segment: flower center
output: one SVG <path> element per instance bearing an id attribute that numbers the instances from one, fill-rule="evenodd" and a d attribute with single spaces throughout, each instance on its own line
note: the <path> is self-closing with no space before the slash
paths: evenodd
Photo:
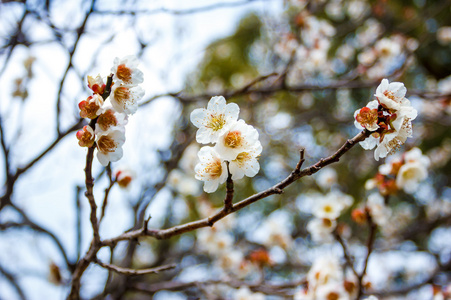
<path id="1" fill-rule="evenodd" d="M 371 109 L 367 107 L 363 107 L 360 111 L 356 116 L 356 121 L 360 123 L 364 128 L 370 127 L 378 121 L 378 113 L 377 109 Z"/>
<path id="2" fill-rule="evenodd" d="M 326 227 L 332 227 L 332 221 L 329 219 L 325 218 L 321 221 L 323 221 L 323 225 Z"/>
<path id="3" fill-rule="evenodd" d="M 116 76 L 121 80 L 126 83 L 131 83 L 132 77 L 132 73 L 130 69 L 125 66 L 125 64 L 120 64 L 117 69 Z"/>
<path id="4" fill-rule="evenodd" d="M 98 150 L 101 152 L 114 152 L 117 147 L 116 142 L 110 137 L 106 135 L 105 136 L 101 136 L 97 142 Z"/>
<path id="5" fill-rule="evenodd" d="M 332 206 L 328 205 L 327 205 L 323 207 L 324 211 L 324 212 L 329 213 L 331 213 L 333 210 Z"/>
<path id="6" fill-rule="evenodd" d="M 418 173 L 414 170 L 416 169 L 410 168 L 412 169 L 409 169 L 402 173 L 402 177 L 407 180 L 413 179 L 416 178 L 416 173 Z"/>
<path id="7" fill-rule="evenodd" d="M 101 129 L 105 131 L 109 128 L 118 124 L 117 119 L 114 114 L 114 111 L 110 109 L 109 109 L 99 116 L 97 123 Z"/>
<path id="8" fill-rule="evenodd" d="M 395 96 L 394 97 L 393 92 L 389 91 L 385 91 L 383 92 L 384 96 L 385 96 L 390 99 L 396 102 L 397 102 Z"/>
<path id="9" fill-rule="evenodd" d="M 222 165 L 220 161 L 221 160 L 215 160 L 214 162 L 210 163 L 205 167 L 204 172 L 207 174 L 209 174 L 211 179 L 219 178 L 222 173 Z"/>
<path id="10" fill-rule="evenodd" d="M 125 107 L 126 103 L 129 101 L 130 97 L 130 92 L 129 88 L 125 87 L 119 87 L 115 89 L 114 93 L 115 99 L 116 99 L 118 103 L 122 104 L 125 109 Z"/>
<path id="11" fill-rule="evenodd" d="M 339 295 L 335 292 L 332 292 L 327 295 L 327 300 L 337 300 L 339 299 Z"/>
<path id="12" fill-rule="evenodd" d="M 211 128 L 213 131 L 217 131 L 221 129 L 222 129 L 226 122 L 223 114 L 219 114 L 215 115 L 216 114 L 211 114 L 210 117 L 210 119 L 207 125 L 206 126 L 207 128 Z"/>
<path id="13" fill-rule="evenodd" d="M 241 132 L 237 131 L 231 131 L 225 136 L 224 141 L 225 146 L 231 148 L 237 148 L 241 146 L 242 146 L 244 140 L 241 134 Z"/>
<path id="14" fill-rule="evenodd" d="M 251 158 L 250 154 L 246 152 L 242 152 L 238 154 L 235 160 L 235 162 L 239 164 L 241 166 L 243 166 L 245 162 Z"/>

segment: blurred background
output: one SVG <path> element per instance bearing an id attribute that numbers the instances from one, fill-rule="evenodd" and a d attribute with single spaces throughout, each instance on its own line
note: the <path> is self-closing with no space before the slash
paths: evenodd
<path id="1" fill-rule="evenodd" d="M 451 120 L 451 1 L 415 0 L 343 0 L 101 1 L 38 1 L 2 1 L 0 5 L 0 138 L 1 146 L 0 177 L 3 182 L 0 201 L 0 299 L 64 299 L 68 294 L 73 267 L 87 250 L 92 238 L 89 204 L 84 196 L 84 169 L 87 149 L 78 146 L 75 132 L 88 123 L 79 117 L 78 103 L 90 95 L 86 76 L 109 76 L 115 56 L 137 55 L 144 78 L 145 97 L 127 124 L 123 158 L 106 169 L 94 160 L 95 198 L 101 208 L 105 190 L 118 171 L 130 171 L 134 180 L 125 188 L 113 185 L 100 229 L 101 239 L 111 238 L 131 229 L 138 229 L 149 216 L 149 228 L 167 228 L 211 215 L 223 205 L 225 185 L 212 194 L 203 193 L 202 182 L 193 179 L 199 145 L 195 140 L 195 128 L 188 119 L 192 109 L 205 107 L 212 96 L 221 95 L 240 106 L 240 118 L 257 128 L 263 148 L 259 161 L 261 168 L 256 176 L 235 181 L 235 202 L 275 185 L 289 175 L 299 160 L 299 150 L 305 147 L 306 167 L 337 151 L 346 141 L 360 132 L 354 125 L 354 112 L 374 99 L 375 90 L 383 78 L 405 83 L 407 96 L 419 115 L 413 122 L 413 134 L 394 156 L 375 162 L 373 152 L 356 145 L 340 161 L 289 186 L 283 194 L 265 198 L 219 221 L 213 228 L 206 228 L 163 240 L 149 238 L 120 242 L 113 248 L 101 248 L 98 259 L 128 268 L 147 268 L 175 262 L 177 268 L 157 274 L 130 277 L 115 274 L 92 264 L 82 278 L 81 297 L 85 299 L 300 299 L 308 289 L 306 276 L 318 257 L 336 256 L 344 270 L 343 246 L 335 239 L 318 241 L 307 228 L 317 199 L 339 193 L 353 198 L 352 204 L 339 216 L 336 230 L 345 241 L 359 273 L 367 254 L 369 229 L 352 218 L 354 210 L 364 207 L 369 194 L 378 193 L 386 198 L 387 220 L 377 228 L 364 282 L 366 295 L 374 294 L 381 299 L 445 299 L 450 292 L 451 250 L 450 126 Z M 403 153 L 416 146 L 427 159 L 427 176 L 409 189 L 376 184 L 379 166 L 400 160 Z M 383 183 L 395 178 L 390 174 Z"/>

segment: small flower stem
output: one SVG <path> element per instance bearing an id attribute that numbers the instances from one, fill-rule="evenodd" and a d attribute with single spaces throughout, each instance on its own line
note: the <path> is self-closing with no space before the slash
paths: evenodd
<path id="1" fill-rule="evenodd" d="M 107 77 L 107 81 L 105 89 L 103 94 L 101 95 L 104 100 L 106 100 L 110 94 L 111 93 L 112 81 L 114 75 L 112 74 L 111 74 Z"/>
<path id="2" fill-rule="evenodd" d="M 112 188 L 116 182 L 112 177 L 111 167 L 109 164 L 106 168 L 107 173 L 109 180 L 109 184 L 107 188 L 105 188 L 104 194 L 104 198 L 103 203 L 101 209 L 101 213 L 99 223 L 101 222 L 105 214 L 106 207 L 108 203 L 108 201 L 109 193 Z"/>
<path id="3" fill-rule="evenodd" d="M 343 250 L 345 261 L 346 259 L 346 264 L 350 267 L 354 275 L 358 278 L 359 278 L 359 275 L 356 270 L 353 263 L 353 259 L 352 259 L 347 246 L 345 242 L 336 229 L 334 232 L 334 236 L 341 246 Z"/>
<path id="4" fill-rule="evenodd" d="M 226 162 L 228 175 L 226 183 L 226 196 L 224 200 L 224 210 L 227 212 L 231 212 L 233 207 L 233 206 L 234 186 L 232 178 L 232 175 L 229 170 L 229 162 Z"/>
<path id="5" fill-rule="evenodd" d="M 369 212 L 367 212 L 367 221 L 369 229 L 369 234 L 367 242 L 367 254 L 364 262 L 364 266 L 362 271 L 360 275 L 358 277 L 358 294 L 357 299 L 360 299 L 363 295 L 363 288 L 364 290 L 362 283 L 363 277 L 365 276 L 369 260 L 369 258 L 372 252 L 375 239 L 376 235 L 377 226 L 373 221 L 371 216 Z"/>

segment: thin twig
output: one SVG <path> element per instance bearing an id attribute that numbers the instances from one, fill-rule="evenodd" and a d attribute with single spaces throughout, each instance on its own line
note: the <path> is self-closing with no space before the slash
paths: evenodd
<path id="1" fill-rule="evenodd" d="M 131 276 L 140 275 L 144 275 L 148 274 L 157 273 L 168 270 L 176 268 L 176 264 L 173 264 L 161 266 L 153 268 L 143 269 L 138 269 L 140 270 L 134 269 L 124 268 L 110 264 L 106 264 L 96 259 L 93 262 L 104 268 L 117 273 L 119 274 Z"/>
<path id="2" fill-rule="evenodd" d="M 372 252 L 376 234 L 377 226 L 373 221 L 371 215 L 368 210 L 367 212 L 366 210 L 366 216 L 367 222 L 369 229 L 369 234 L 367 242 L 367 254 L 365 258 L 363 269 L 359 276 L 358 277 L 358 294 L 357 299 L 360 299 L 363 295 L 364 291 L 363 290 L 364 288 L 362 284 L 363 277 L 365 276 L 369 260 L 369 258 Z"/>
<path id="3" fill-rule="evenodd" d="M 346 261 L 346 265 L 350 267 L 353 273 L 356 277 L 357 278 L 359 278 L 359 275 L 354 266 L 353 260 L 350 255 L 349 250 L 343 239 L 336 229 L 334 232 L 334 236 L 341 246 L 343 250 L 344 256 Z"/>
<path id="4" fill-rule="evenodd" d="M 109 184 L 107 188 L 105 188 L 104 195 L 104 197 L 101 209 L 101 213 L 99 221 L 99 223 L 103 220 L 105 213 L 106 207 L 108 203 L 108 200 L 109 194 L 112 188 L 116 182 L 114 179 L 113 181 L 111 167 L 109 164 L 106 168 L 107 174 L 109 180 Z"/>

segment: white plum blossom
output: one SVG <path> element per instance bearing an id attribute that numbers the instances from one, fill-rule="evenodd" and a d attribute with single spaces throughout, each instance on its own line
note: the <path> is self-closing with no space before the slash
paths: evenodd
<path id="1" fill-rule="evenodd" d="M 220 157 L 213 147 L 205 146 L 199 150 L 198 156 L 200 161 L 195 167 L 195 178 L 199 180 L 204 181 L 204 192 L 211 193 L 217 190 L 218 186 L 226 181 L 227 177 L 228 177 L 227 166 L 223 158 Z"/>
<path id="2" fill-rule="evenodd" d="M 411 105 L 409 100 L 405 97 L 406 89 L 403 83 L 397 82 L 389 83 L 388 79 L 383 79 L 380 85 L 377 87 L 375 95 L 377 100 L 369 102 L 368 106 L 356 111 L 354 115 L 355 119 L 355 126 L 359 129 L 365 128 L 373 133 L 366 139 L 360 143 L 364 149 L 370 150 L 376 147 L 374 154 L 375 160 L 382 158 L 397 151 L 400 147 L 413 134 L 411 121 L 417 117 L 417 112 Z"/>
<path id="3" fill-rule="evenodd" d="M 97 147 L 97 157 L 99 161 L 103 166 L 107 166 L 109 162 L 115 162 L 122 158 L 123 153 L 122 146 L 125 141 L 125 126 L 128 121 L 128 115 L 135 113 L 138 107 L 138 100 L 144 96 L 144 90 L 138 84 L 143 82 L 143 73 L 136 68 L 139 62 L 135 56 L 128 56 L 122 59 L 116 58 L 112 69 L 112 73 L 107 81 L 108 88 L 100 74 L 95 77 L 88 76 L 88 86 L 94 94 L 79 103 L 80 115 L 83 118 L 91 118 L 95 124 L 95 128 L 86 127 L 81 131 L 77 132 L 77 136 L 80 146 L 93 147 Z M 104 105 L 108 99 L 112 105 Z"/>
<path id="4" fill-rule="evenodd" d="M 259 172 L 260 166 L 257 159 L 262 151 L 262 146 L 258 140 L 257 143 L 247 150 L 239 153 L 236 158 L 229 163 L 229 170 L 232 175 L 232 180 L 237 180 L 242 178 L 245 176 L 249 177 L 253 177 Z"/>
<path id="5" fill-rule="evenodd" d="M 199 128 L 196 134 L 196 141 L 201 144 L 216 143 L 220 135 L 224 134 L 233 124 L 233 123 L 237 121 L 239 113 L 239 108 L 237 104 L 233 103 L 226 104 L 225 98 L 221 96 L 215 96 L 210 99 L 206 109 L 202 108 L 196 109 L 191 113 L 190 118 L 191 122 L 198 128 Z"/>
<path id="6" fill-rule="evenodd" d="M 199 195 L 200 191 L 199 181 L 195 180 L 192 176 L 189 176 L 179 169 L 174 169 L 169 173 L 167 182 L 168 186 L 175 190 L 179 193 L 183 195 Z"/>
<path id="7" fill-rule="evenodd" d="M 426 179 L 428 174 L 427 169 L 430 165 L 430 161 L 428 157 L 422 154 L 421 150 L 418 148 L 412 148 L 411 150 L 405 153 L 403 157 L 404 163 L 399 169 L 396 178 L 396 184 L 398 188 L 403 189 L 407 193 L 412 193 L 416 191 L 420 182 Z"/>
<path id="8" fill-rule="evenodd" d="M 325 190 L 330 189 L 333 185 L 337 183 L 337 175 L 336 171 L 332 168 L 325 168 L 319 174 L 316 178 L 316 182 L 321 188 Z"/>
<path id="9" fill-rule="evenodd" d="M 120 84 L 127 86 L 135 86 L 143 82 L 143 73 L 137 68 L 139 61 L 136 56 L 131 55 L 125 57 L 121 59 L 116 57 L 114 60 L 114 65 L 111 70 L 114 75 L 113 79 L 115 82 L 120 81 Z"/>
<path id="10" fill-rule="evenodd" d="M 389 83 L 388 79 L 383 79 L 378 87 L 377 87 L 375 95 L 381 105 L 386 108 L 391 110 L 398 111 L 402 104 L 405 99 L 405 95 L 407 91 L 403 83 L 399 82 L 395 82 Z"/>
<path id="11" fill-rule="evenodd" d="M 355 127 L 361 130 L 365 128 L 370 131 L 375 131 L 380 127 L 377 123 L 378 119 L 378 113 L 377 108 L 378 110 L 379 102 L 376 100 L 374 100 L 369 102 L 366 106 L 361 109 L 355 111 L 354 116 L 355 120 L 354 123 Z"/>
<path id="12" fill-rule="evenodd" d="M 126 114 L 120 113 L 113 109 L 114 108 L 110 106 L 106 106 L 101 108 L 101 110 L 95 126 L 95 132 L 98 133 L 102 131 L 106 131 L 114 127 L 121 127 L 123 128 L 128 122 L 128 117 Z"/>
<path id="13" fill-rule="evenodd" d="M 265 295 L 261 293 L 257 292 L 258 293 L 253 293 L 248 287 L 244 286 L 243 286 L 236 290 L 233 300 L 263 300 L 265 299 Z"/>
<path id="14" fill-rule="evenodd" d="M 133 114 L 137 111 L 138 107 L 138 102 L 144 95 L 144 90 L 139 86 L 129 86 L 123 85 L 119 82 L 116 82 L 112 87 L 110 97 L 109 97 L 111 104 L 115 110 L 121 113 L 124 113 L 128 115 Z"/>
<path id="15" fill-rule="evenodd" d="M 402 165 L 400 169 L 396 178 L 396 184 L 398 188 L 402 189 L 407 193 L 414 193 L 417 189 L 420 181 L 422 181 L 427 178 L 427 170 L 425 166 L 418 162 L 412 162 L 414 163 L 409 163 Z"/>
<path id="16" fill-rule="evenodd" d="M 195 109 L 190 116 L 191 121 L 198 129 L 196 135 L 197 142 L 204 144 L 211 143 L 215 144 L 214 147 L 203 147 L 199 153 L 199 157 L 203 156 L 203 161 L 195 167 L 196 175 L 196 179 L 204 181 L 204 191 L 211 193 L 217 189 L 218 185 L 224 183 L 230 173 L 232 180 L 238 180 L 245 176 L 252 177 L 256 175 L 260 168 L 258 161 L 258 157 L 262 151 L 262 147 L 259 139 L 259 134 L 255 128 L 247 124 L 242 120 L 237 121 L 239 113 L 239 109 L 238 105 L 234 103 L 226 104 L 226 100 L 221 96 L 216 96 L 211 98 L 206 108 Z"/>
<path id="17" fill-rule="evenodd" d="M 337 257 L 333 255 L 322 255 L 317 258 L 314 262 L 307 274 L 307 278 L 309 285 L 309 290 L 311 286 L 314 290 L 317 286 L 328 284 L 335 281 L 343 281 L 343 271 L 341 266 Z"/>
<path id="18" fill-rule="evenodd" d="M 382 142 L 379 142 L 374 153 L 375 160 L 379 161 L 379 158 L 383 158 L 390 154 L 396 152 L 400 147 L 400 146 L 404 144 L 408 137 L 412 137 L 413 131 L 412 133 L 412 128 L 411 119 L 404 117 L 399 119 L 401 125 L 399 129 L 391 133 L 386 134 L 383 138 Z M 395 124 L 396 121 L 392 123 Z"/>
<path id="19" fill-rule="evenodd" d="M 252 151 L 252 149 L 259 149 L 259 135 L 257 131 L 253 126 L 246 124 L 243 120 L 239 120 L 232 125 L 224 134 L 219 137 L 215 148 L 218 154 L 226 160 L 231 161 L 235 160 L 239 154 L 245 152 Z"/>
<path id="20" fill-rule="evenodd" d="M 339 217 L 343 210 L 351 206 L 353 202 L 353 198 L 350 196 L 342 193 L 338 191 L 332 191 L 323 197 L 319 197 L 312 208 L 312 212 L 315 217 L 320 218 L 324 218 L 332 220 L 336 219 Z"/>
<path id="21" fill-rule="evenodd" d="M 343 300 L 347 300 L 351 299 L 350 295 L 349 294 L 345 289 L 342 281 L 336 281 L 327 284 L 321 285 L 316 291 L 316 299 L 326 299 Z"/>
<path id="22" fill-rule="evenodd" d="M 97 156 L 98 160 L 103 166 L 107 166 L 109 162 L 115 162 L 122 158 L 123 154 L 122 146 L 125 141 L 125 131 L 115 128 L 110 130 L 101 132 L 96 136 Z"/>
<path id="23" fill-rule="evenodd" d="M 385 226 L 388 222 L 388 221 L 391 216 L 392 212 L 391 208 L 386 205 L 384 201 L 384 198 L 378 193 L 373 193 L 368 196 L 367 203 L 367 208 L 368 208 L 373 221 L 378 225 L 381 226 Z"/>
<path id="24" fill-rule="evenodd" d="M 336 220 L 332 219 L 326 219 L 314 218 L 308 222 L 307 226 L 307 230 L 311 235 L 313 241 L 319 243 L 328 243 L 333 242 L 334 238 L 332 234 L 335 229 L 337 224 Z"/>

